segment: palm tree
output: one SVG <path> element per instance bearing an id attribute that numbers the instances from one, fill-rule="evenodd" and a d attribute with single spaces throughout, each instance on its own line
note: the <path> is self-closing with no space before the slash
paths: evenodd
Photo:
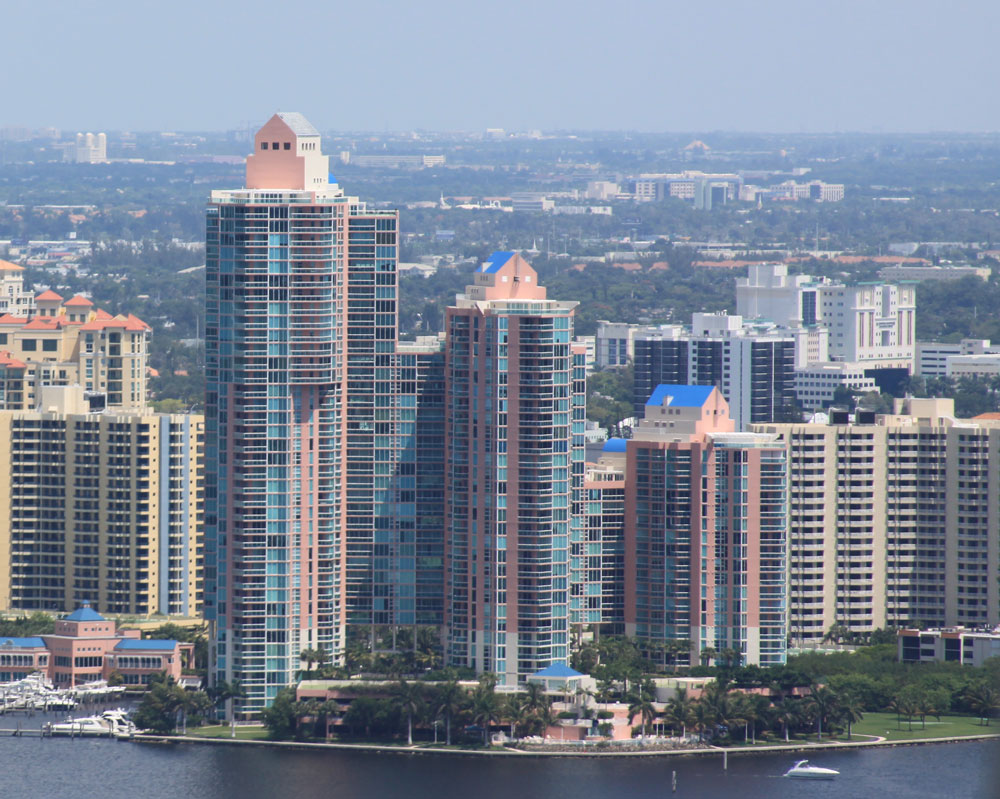
<path id="1" fill-rule="evenodd" d="M 530 682 L 527 684 L 525 697 L 526 705 L 530 711 L 537 711 L 545 705 L 549 704 L 549 699 L 546 693 L 544 684 L 537 682 Z"/>
<path id="2" fill-rule="evenodd" d="M 695 727 L 699 733 L 699 738 L 703 741 L 706 730 L 710 729 L 714 729 L 717 719 L 714 707 L 702 697 L 693 705 L 693 716 Z"/>
<path id="3" fill-rule="evenodd" d="M 493 691 L 492 686 L 487 690 L 477 689 L 473 701 L 473 721 L 483 728 L 483 740 L 484 746 L 488 745 L 488 735 L 490 726 L 499 720 L 500 714 L 500 704 L 497 694 Z"/>
<path id="4" fill-rule="evenodd" d="M 340 705 L 334 700 L 328 700 L 320 704 L 318 711 L 321 719 L 322 719 L 325 732 L 325 739 L 329 740 L 330 736 L 330 724 L 331 718 L 335 718 L 340 711 Z"/>
<path id="5" fill-rule="evenodd" d="M 979 717 L 980 723 L 984 723 L 989 727 L 990 719 L 1000 708 L 1000 691 L 984 681 L 973 686 L 967 693 L 968 701 Z"/>
<path id="6" fill-rule="evenodd" d="M 815 716 L 817 724 L 817 739 L 821 741 L 823 721 L 829 719 L 833 714 L 838 705 L 838 699 L 835 693 L 824 686 L 814 686 L 806 699 L 807 705 Z"/>
<path id="7" fill-rule="evenodd" d="M 677 660 L 679 655 L 686 654 L 690 657 L 691 645 L 691 641 L 686 639 L 679 639 L 675 640 L 671 640 L 666 643 L 666 647 L 667 655 L 670 660 L 672 672 L 676 674 L 678 670 Z"/>
<path id="8" fill-rule="evenodd" d="M 300 661 L 305 661 L 306 665 L 306 669 L 302 671 L 302 675 L 304 676 L 312 673 L 312 667 L 314 663 L 321 665 L 327 659 L 327 654 L 321 647 L 316 649 L 308 648 L 301 650 L 299 657 Z"/>
<path id="9" fill-rule="evenodd" d="M 644 690 L 640 690 L 637 696 L 634 697 L 633 701 L 628 710 L 629 714 L 629 724 L 631 724 L 636 716 L 641 716 L 643 736 L 645 735 L 650 724 L 651 725 L 656 716 L 657 712 L 653 702 L 653 697 L 651 693 Z"/>
<path id="10" fill-rule="evenodd" d="M 699 656 L 699 660 L 702 666 L 707 666 L 709 662 L 718 656 L 717 650 L 713 647 L 705 647 L 700 650 Z"/>
<path id="11" fill-rule="evenodd" d="M 596 697 L 598 701 L 606 705 L 615 696 L 615 684 L 613 680 L 605 679 L 598 681 Z"/>
<path id="12" fill-rule="evenodd" d="M 668 724 L 681 727 L 682 738 L 686 738 L 686 727 L 691 721 L 693 717 L 693 703 L 685 687 L 681 686 L 667 702 L 664 717 Z"/>
<path id="13" fill-rule="evenodd" d="M 393 687 L 393 698 L 398 702 L 400 707 L 407 717 L 407 741 L 409 746 L 413 745 L 412 731 L 413 727 L 413 716 L 419 714 L 423 705 L 423 694 L 422 687 L 417 683 L 409 683 L 402 679 Z"/>
<path id="14" fill-rule="evenodd" d="M 889 710 L 897 713 L 897 728 L 901 728 L 901 717 L 906 716 L 908 719 L 910 728 L 912 731 L 912 718 L 914 711 L 913 702 L 911 696 L 903 690 L 891 698 L 889 705 Z"/>
<path id="15" fill-rule="evenodd" d="M 510 725 L 510 736 L 512 740 L 516 738 L 515 727 L 520 724 L 527 718 L 529 711 L 525 694 L 521 693 L 514 693 L 506 696 L 503 703 L 502 712 L 503 717 L 507 720 Z"/>
<path id="16" fill-rule="evenodd" d="M 756 735 L 757 723 L 761 721 L 766 721 L 771 713 L 771 703 L 768 698 L 759 694 L 748 694 L 743 701 L 743 712 L 751 726 L 751 743 L 756 744 Z"/>
<path id="17" fill-rule="evenodd" d="M 839 709 L 842 720 L 846 723 L 848 740 L 852 739 L 852 727 L 854 723 L 860 722 L 863 718 L 864 705 L 858 696 L 852 693 L 846 693 L 841 700 Z"/>
<path id="18" fill-rule="evenodd" d="M 212 691 L 212 695 L 216 703 L 222 702 L 226 704 L 226 720 L 230 725 L 232 729 L 232 737 L 235 737 L 235 700 L 245 698 L 247 694 L 239 679 L 235 679 L 230 682 L 223 680 L 218 682 Z"/>
<path id="19" fill-rule="evenodd" d="M 465 692 L 455 679 L 451 679 L 439 686 L 435 699 L 435 715 L 444 715 L 446 723 L 446 744 L 451 746 L 451 722 L 453 717 L 462 707 L 466 698 Z"/>
<path id="20" fill-rule="evenodd" d="M 799 717 L 799 711 L 798 702 L 792 700 L 784 699 L 775 706 L 775 720 L 782 725 L 785 743 L 789 742 L 789 728 L 798 723 Z"/>

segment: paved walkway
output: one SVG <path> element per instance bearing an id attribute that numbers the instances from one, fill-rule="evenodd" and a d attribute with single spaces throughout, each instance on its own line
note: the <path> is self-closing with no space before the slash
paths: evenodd
<path id="1" fill-rule="evenodd" d="M 661 749 L 622 751 L 599 750 L 595 747 L 573 751 L 522 750 L 510 747 L 502 749 L 484 749 L 436 748 L 431 745 L 397 746 L 377 744 L 358 744 L 323 742 L 278 741 L 141 734 L 130 739 L 138 743 L 170 743 L 257 746 L 298 749 L 349 750 L 415 755 L 566 757 L 672 757 L 717 755 L 724 753 L 735 755 L 764 754 L 778 752 L 797 752 L 820 749 L 837 749 L 967 742 L 1000 738 L 1000 733 L 971 736 L 913 739 L 891 741 L 879 736 L 863 736 L 874 739 L 865 741 L 808 741 L 785 744 L 738 747 L 708 747 L 693 749 Z"/>

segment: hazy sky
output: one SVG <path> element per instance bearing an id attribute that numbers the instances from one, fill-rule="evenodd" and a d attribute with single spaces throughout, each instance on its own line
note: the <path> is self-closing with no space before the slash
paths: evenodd
<path id="1" fill-rule="evenodd" d="M 4 65 L 0 73 L 0 123 L 96 130 L 219 130 L 261 123 L 276 110 L 300 110 L 322 129 L 352 130 L 567 129 L 810 131 L 1000 131 L 999 2 L 907 0 L 498 0 L 168 0 L 154 3 L 147 0 L 6 0 L 0 12 Z"/>

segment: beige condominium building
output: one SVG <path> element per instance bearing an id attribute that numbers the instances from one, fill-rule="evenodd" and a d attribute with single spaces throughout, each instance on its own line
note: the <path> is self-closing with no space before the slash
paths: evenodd
<path id="1" fill-rule="evenodd" d="M 955 419 L 952 400 L 936 399 L 899 399 L 894 416 L 861 412 L 850 423 L 845 414 L 832 413 L 830 424 L 754 424 L 754 431 L 778 433 L 787 446 L 789 472 L 789 631 L 793 644 L 819 642 L 835 623 L 859 634 L 890 625 L 994 625 L 1000 622 L 1000 532 L 1000 421 Z"/>
<path id="2" fill-rule="evenodd" d="M 0 483 L 0 610 L 69 610 L 87 600 L 101 613 L 200 615 L 202 605 L 202 468 L 204 424 L 203 416 L 157 414 L 146 410 L 130 412 L 92 412 L 81 386 L 42 387 L 37 410 L 0 410 L 0 461 L 9 465 L 7 479 Z"/>
<path id="3" fill-rule="evenodd" d="M 31 410 L 38 403 L 40 387 L 48 385 L 82 385 L 93 409 L 107 408 L 116 411 L 141 411 L 146 405 L 147 354 L 151 327 L 133 314 L 113 315 L 94 306 L 92 301 L 80 295 L 66 300 L 54 291 L 47 290 L 33 297 L 33 310 L 17 310 L 0 315 L 0 410 Z"/>

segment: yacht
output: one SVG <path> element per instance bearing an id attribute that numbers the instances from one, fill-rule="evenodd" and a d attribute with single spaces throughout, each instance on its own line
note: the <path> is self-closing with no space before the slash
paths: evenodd
<path id="1" fill-rule="evenodd" d="M 105 711 L 99 715 L 72 719 L 51 724 L 50 731 L 52 735 L 87 736 L 101 736 L 123 738 L 129 738 L 135 731 L 135 726 L 127 717 L 126 711 L 119 708 Z"/>
<path id="2" fill-rule="evenodd" d="M 793 778 L 802 779 L 818 779 L 831 780 L 838 776 L 839 772 L 835 770 L 812 765 L 806 760 L 800 760 L 782 776 Z"/>

